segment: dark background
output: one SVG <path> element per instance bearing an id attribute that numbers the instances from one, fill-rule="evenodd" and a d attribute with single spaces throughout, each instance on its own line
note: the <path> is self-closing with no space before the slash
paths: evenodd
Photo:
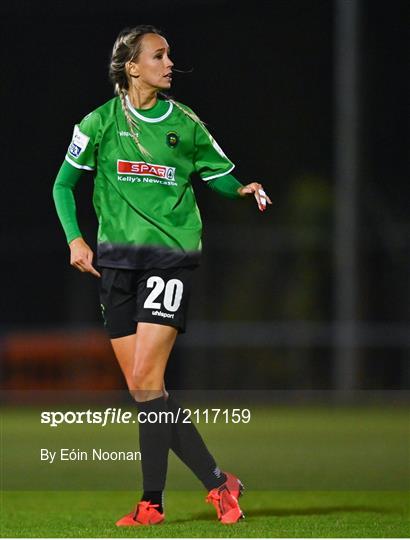
<path id="1" fill-rule="evenodd" d="M 75 336 L 101 327 L 96 280 L 69 267 L 69 254 L 51 197 L 52 185 L 69 144 L 74 124 L 113 95 L 107 72 L 111 47 L 119 31 L 126 26 L 151 23 L 165 32 L 176 67 L 191 73 L 175 75 L 171 95 L 194 109 L 236 166 L 235 175 L 244 183 L 260 180 L 275 203 L 262 215 L 251 201 L 233 201 L 221 198 L 198 181 L 194 186 L 204 222 L 204 253 L 191 300 L 189 332 L 180 338 L 167 374 L 171 385 L 179 387 L 222 388 L 338 389 L 334 339 L 336 304 L 334 254 L 335 184 L 335 3 L 329 0 L 253 2 L 175 1 L 57 3 L 16 2 L 2 4 L 2 107 L 3 143 L 1 236 L 1 327 L 4 381 L 12 370 L 5 344 L 11 335 L 53 335 L 56 331 Z M 410 379 L 408 348 L 409 263 L 408 84 L 408 1 L 359 1 L 359 154 L 357 256 L 358 296 L 354 320 L 358 330 L 355 352 L 355 372 L 350 389 L 406 389 Z M 85 174 L 76 192 L 80 224 L 87 241 L 95 247 L 96 223 L 91 203 L 93 176 Z M 25 356 L 30 367 L 29 345 Z"/>

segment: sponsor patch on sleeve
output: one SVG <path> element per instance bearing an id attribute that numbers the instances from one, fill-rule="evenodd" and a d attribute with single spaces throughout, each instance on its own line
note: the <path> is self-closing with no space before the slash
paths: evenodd
<path id="1" fill-rule="evenodd" d="M 86 148 L 90 139 L 91 138 L 81 132 L 77 125 L 74 128 L 73 137 L 70 145 L 68 149 L 68 153 L 75 158 L 78 158 L 80 155 Z"/>

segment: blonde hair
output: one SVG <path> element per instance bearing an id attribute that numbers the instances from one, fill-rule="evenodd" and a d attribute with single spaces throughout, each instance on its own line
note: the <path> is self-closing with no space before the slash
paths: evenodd
<path id="1" fill-rule="evenodd" d="M 191 110 L 187 109 L 179 103 L 172 98 L 164 94 L 159 94 L 169 101 L 180 110 L 193 121 L 199 124 L 203 127 L 205 127 L 204 122 Z"/>
<path id="2" fill-rule="evenodd" d="M 142 145 L 139 139 L 140 128 L 137 119 L 132 116 L 127 105 L 126 97 L 129 86 L 129 81 L 126 69 L 126 64 L 131 61 L 137 59 L 141 51 L 142 38 L 145 34 L 152 33 L 163 36 L 161 31 L 150 25 L 141 25 L 131 28 L 126 28 L 121 31 L 116 40 L 113 47 L 109 68 L 109 77 L 114 86 L 114 92 L 120 97 L 121 105 L 123 111 L 128 125 L 130 133 L 139 151 L 146 160 L 152 157 L 148 150 Z M 187 109 L 170 97 L 164 94 L 158 94 L 162 97 L 170 102 L 192 120 L 204 127 L 203 123 L 193 111 Z"/>

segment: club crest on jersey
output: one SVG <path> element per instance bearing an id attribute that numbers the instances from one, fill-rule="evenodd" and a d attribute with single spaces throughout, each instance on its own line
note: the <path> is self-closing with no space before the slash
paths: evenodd
<path id="1" fill-rule="evenodd" d="M 173 131 L 166 133 L 166 141 L 168 146 L 172 148 L 176 147 L 179 142 L 179 137 L 177 133 Z"/>
<path id="2" fill-rule="evenodd" d="M 117 163 L 117 172 L 120 174 L 124 174 L 146 176 L 151 176 L 171 180 L 175 180 L 175 168 L 162 165 L 153 164 L 144 162 L 136 162 L 132 161 L 118 160 Z"/>
<path id="3" fill-rule="evenodd" d="M 78 158 L 80 155 L 86 148 L 90 139 L 91 138 L 81 132 L 77 125 L 74 128 L 73 137 L 70 145 L 68 149 L 68 153 L 75 158 Z"/>

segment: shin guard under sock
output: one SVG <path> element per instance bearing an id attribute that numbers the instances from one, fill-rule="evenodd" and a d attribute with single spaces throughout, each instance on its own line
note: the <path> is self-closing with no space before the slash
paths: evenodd
<path id="1" fill-rule="evenodd" d="M 162 396 L 151 400 L 137 403 L 139 414 L 139 430 L 143 486 L 144 492 L 151 492 L 162 493 L 165 486 L 168 460 L 168 455 L 171 442 L 171 437 L 172 425 L 165 419 L 160 417 L 160 413 L 168 410 L 166 400 Z"/>

